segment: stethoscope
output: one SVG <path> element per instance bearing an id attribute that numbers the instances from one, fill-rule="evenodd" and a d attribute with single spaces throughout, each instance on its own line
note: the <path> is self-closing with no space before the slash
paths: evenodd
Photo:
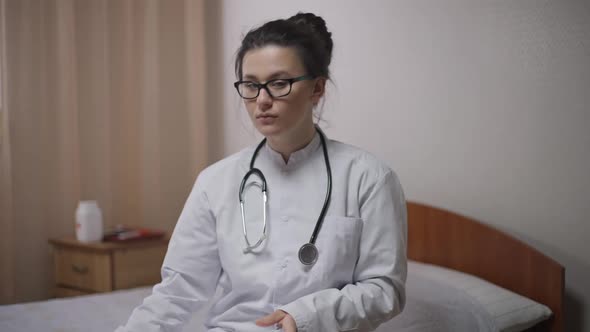
<path id="1" fill-rule="evenodd" d="M 239 191 L 239 197 L 243 228 L 243 233 L 246 243 L 246 247 L 242 252 L 247 253 L 260 246 L 267 236 L 266 230 L 267 228 L 266 218 L 267 202 L 267 185 L 266 180 L 261 170 L 254 167 L 255 160 L 259 151 L 266 142 L 266 137 L 260 143 L 255 150 L 251 159 L 250 165 L 250 169 L 244 177 L 241 183 Z M 247 233 L 244 208 L 243 192 L 247 179 L 253 174 L 257 175 L 262 182 L 261 184 L 256 182 L 251 183 L 261 189 L 263 197 L 263 223 L 262 234 L 259 240 L 253 245 L 249 242 Z M 302 245 L 298 253 L 299 260 L 305 265 L 312 265 L 317 261 L 318 255 L 318 250 L 315 243 L 325 215 L 330 202 L 332 185 L 332 177 L 327 148 L 323 132 L 316 125 L 316 129 L 319 134 L 322 146 L 327 173 L 327 188 L 326 197 L 320 214 L 311 237 L 308 243 Z"/>

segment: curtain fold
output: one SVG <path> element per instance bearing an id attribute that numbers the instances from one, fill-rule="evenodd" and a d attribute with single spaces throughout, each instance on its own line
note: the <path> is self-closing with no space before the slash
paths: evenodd
<path id="1" fill-rule="evenodd" d="M 171 231 L 197 174 L 208 162 L 207 124 L 205 82 L 206 67 L 204 5 L 203 0 L 2 0 L 5 50 L 4 113 L 0 173 L 1 194 L 0 227 L 2 250 L 0 254 L 0 304 L 43 299 L 51 296 L 53 284 L 52 260 L 47 238 L 74 235 L 74 213 L 79 200 L 97 200 L 102 210 L 106 229 L 117 224 L 154 227 Z"/>
<path id="2" fill-rule="evenodd" d="M 12 234 L 13 230 L 12 223 L 12 198 L 11 193 L 12 183 L 9 174 L 11 173 L 10 162 L 10 138 L 8 134 L 8 118 L 6 110 L 6 50 L 5 45 L 6 35 L 5 30 L 6 23 L 5 16 L 6 8 L 4 0 L 0 0 L 0 234 Z M 14 300 L 14 277 L 12 273 L 14 258 L 12 254 L 13 249 L 13 239 L 9 236 L 2 236 L 0 243 L 0 286 L 0 301 L 6 302 Z"/>

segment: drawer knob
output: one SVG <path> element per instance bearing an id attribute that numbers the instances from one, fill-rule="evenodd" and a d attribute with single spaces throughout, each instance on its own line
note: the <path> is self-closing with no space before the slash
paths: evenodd
<path id="1" fill-rule="evenodd" d="M 89 269 L 88 268 L 87 266 L 78 266 L 74 264 L 71 265 L 73 271 L 80 274 L 87 274 Z"/>

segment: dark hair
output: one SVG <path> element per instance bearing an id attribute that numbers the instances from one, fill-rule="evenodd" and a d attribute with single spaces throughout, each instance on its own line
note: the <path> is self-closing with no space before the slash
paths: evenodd
<path id="1" fill-rule="evenodd" d="M 296 50 L 307 71 L 306 75 L 317 77 L 321 77 L 330 78 L 329 65 L 331 61 L 333 44 L 331 34 L 327 29 L 325 21 L 322 18 L 311 13 L 301 13 L 301 12 L 287 19 L 281 19 L 268 22 L 261 26 L 249 31 L 243 39 L 241 45 L 236 54 L 235 67 L 235 73 L 238 79 L 242 79 L 242 64 L 245 54 L 250 50 L 269 45 L 292 47 Z"/>

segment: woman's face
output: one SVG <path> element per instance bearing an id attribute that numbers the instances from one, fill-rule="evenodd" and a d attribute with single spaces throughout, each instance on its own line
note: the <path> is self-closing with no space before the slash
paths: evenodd
<path id="1" fill-rule="evenodd" d="M 256 129 L 265 137 L 276 139 L 295 139 L 308 133 L 313 127 L 313 109 L 323 95 L 325 82 L 320 79 L 293 82 L 291 91 L 287 96 L 272 98 L 265 89 L 261 89 L 259 95 L 256 99 L 244 100 L 245 106 Z M 305 68 L 295 49 L 290 47 L 270 45 L 250 50 L 244 56 L 242 63 L 242 80 L 263 83 L 273 79 L 287 79 L 307 75 Z"/>

